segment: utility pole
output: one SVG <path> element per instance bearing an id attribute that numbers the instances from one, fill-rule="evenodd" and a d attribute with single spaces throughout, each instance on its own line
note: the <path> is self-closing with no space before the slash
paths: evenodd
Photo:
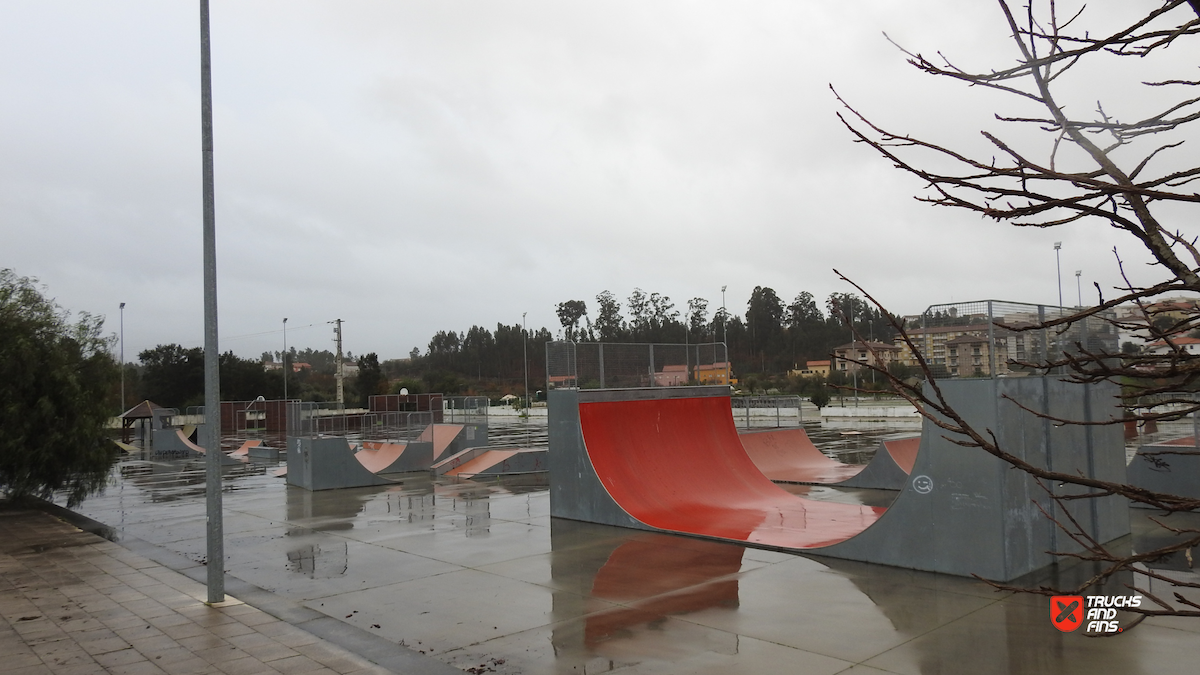
<path id="1" fill-rule="evenodd" d="M 334 331 L 336 335 L 336 391 L 339 408 L 344 408 L 344 380 L 343 361 L 342 338 L 342 319 L 336 319 L 332 323 L 336 324 Z"/>

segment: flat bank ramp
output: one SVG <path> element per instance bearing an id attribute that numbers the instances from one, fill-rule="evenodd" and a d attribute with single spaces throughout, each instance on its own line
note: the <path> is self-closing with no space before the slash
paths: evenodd
<path id="1" fill-rule="evenodd" d="M 925 421 L 909 480 L 888 509 L 806 499 L 790 494 L 768 480 L 749 458 L 734 429 L 728 387 L 667 387 L 605 390 L 552 389 L 549 393 L 551 516 L 736 542 L 766 548 L 886 564 L 900 567 L 1009 581 L 1055 561 L 1049 551 L 1072 552 L 1078 547 L 1038 512 L 1038 505 L 1063 519 L 1060 509 L 1034 480 L 981 450 L 957 446 L 933 422 Z M 1109 480 L 1124 479 L 1124 449 L 1120 429 L 1114 426 L 1054 426 L 1026 412 L 1007 398 L 1051 416 L 1085 421 L 1118 418 L 1115 385 L 1079 385 L 1048 378 L 1027 378 L 948 380 L 937 383 L 951 404 L 971 423 L 996 435 L 1006 451 L 1033 463 Z M 1101 543 L 1129 533 L 1128 507 L 1123 500 L 1107 497 L 1068 503 L 1081 528 Z M 1070 494 L 1074 486 L 1050 486 L 1059 493 Z"/>
<path id="2" fill-rule="evenodd" d="M 497 476 L 532 473 L 542 473 L 547 471 L 547 451 L 543 449 L 509 448 L 493 448 L 485 450 L 477 456 L 447 471 L 442 475 L 470 478 L 478 476 Z"/>

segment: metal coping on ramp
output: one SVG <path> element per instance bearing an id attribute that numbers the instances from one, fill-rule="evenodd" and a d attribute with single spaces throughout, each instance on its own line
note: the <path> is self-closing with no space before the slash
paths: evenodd
<path id="1" fill-rule="evenodd" d="M 1034 503 L 1060 516 L 1059 508 L 1033 479 L 983 451 L 958 446 L 945 437 L 944 432 L 926 419 L 910 478 L 889 509 L 805 499 L 786 492 L 763 476 L 749 459 L 734 429 L 727 387 L 676 387 L 616 390 L 555 389 L 549 392 L 551 516 L 737 542 L 755 546 L 952 574 L 1008 581 L 1055 562 L 1049 551 L 1072 552 L 1079 548 L 1040 513 Z M 971 424 L 993 432 L 1006 450 L 1033 463 L 1108 480 L 1124 479 L 1124 452 L 1120 429 L 1114 426 L 1055 426 L 1020 409 L 1007 396 L 1045 414 L 1067 419 L 1098 420 L 1117 416 L 1115 385 L 1075 385 L 1048 377 L 939 381 L 948 399 Z M 1128 509 L 1123 499 L 1104 497 L 1070 502 L 1071 513 L 1096 541 L 1107 542 L 1129 532 Z M 1077 486 L 1054 487 L 1059 494 L 1078 493 Z"/>
<path id="2" fill-rule="evenodd" d="M 1197 450 L 1193 436 L 1188 436 L 1142 445 L 1135 453 L 1127 468 L 1129 484 L 1157 492 L 1191 498 L 1200 499 L 1200 455 L 1194 454 Z M 1131 506 L 1138 508 L 1154 508 L 1141 503 L 1131 502 Z"/>

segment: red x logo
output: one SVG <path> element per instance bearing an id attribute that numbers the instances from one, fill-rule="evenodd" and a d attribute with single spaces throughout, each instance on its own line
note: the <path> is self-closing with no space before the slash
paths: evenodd
<path id="1" fill-rule="evenodd" d="M 1058 630 L 1065 632 L 1072 632 L 1079 628 L 1082 624 L 1084 612 L 1084 601 L 1082 596 L 1053 596 L 1050 601 L 1050 617 L 1053 624 Z"/>

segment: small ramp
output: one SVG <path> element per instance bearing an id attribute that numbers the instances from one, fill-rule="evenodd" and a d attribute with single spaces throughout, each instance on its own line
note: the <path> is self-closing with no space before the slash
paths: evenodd
<path id="1" fill-rule="evenodd" d="M 739 439 L 747 455 L 766 477 L 775 482 L 823 484 L 839 484 L 855 476 L 864 469 L 863 465 L 844 464 L 824 455 L 812 442 L 803 428 L 790 428 L 761 431 L 748 431 L 739 433 Z"/>
<path id="2" fill-rule="evenodd" d="M 123 442 L 112 439 L 112 442 L 120 448 L 124 452 L 128 454 L 133 454 L 140 453 L 141 449 L 136 446 L 131 445 Z"/>
<path id="3" fill-rule="evenodd" d="M 1196 499 L 1200 499 L 1200 455 L 1193 436 L 1187 436 L 1143 445 L 1136 451 L 1127 468 L 1128 483 L 1134 486 L 1158 492 Z M 1148 509 L 1154 507 L 1136 502 L 1130 502 L 1131 507 Z"/>
<path id="4" fill-rule="evenodd" d="M 426 471 L 430 468 L 433 455 L 433 445 L 427 442 L 399 443 L 390 443 L 363 441 L 362 448 L 354 455 L 367 469 L 376 474 L 387 474 Z"/>
<path id="5" fill-rule="evenodd" d="M 753 463 L 773 482 L 828 485 L 843 487 L 898 490 L 907 482 L 920 442 L 920 436 L 909 436 L 882 441 L 869 463 L 862 465 L 841 463 L 827 456 L 816 447 L 802 427 L 761 431 L 744 431 L 739 433 L 739 440 Z"/>
<path id="6" fill-rule="evenodd" d="M 921 436 L 904 436 L 882 440 L 873 457 L 857 475 L 837 485 L 842 487 L 895 490 L 902 490 L 910 478 L 919 450 L 921 441 Z"/>
<path id="7" fill-rule="evenodd" d="M 203 447 L 192 442 L 185 433 L 185 429 L 167 428 L 152 431 L 150 459 L 197 459 L 206 457 L 206 452 Z M 220 452 L 220 462 L 224 465 L 240 464 L 239 461 Z"/>
<path id="8" fill-rule="evenodd" d="M 325 438 L 291 438 L 288 443 L 286 475 L 288 484 L 314 491 L 391 484 L 395 482 L 377 475 L 371 471 L 359 460 L 344 437 Z"/>
<path id="9" fill-rule="evenodd" d="M 483 446 L 487 446 L 487 425 L 480 423 L 448 424 L 435 423 L 426 427 L 414 442 L 431 444 L 432 448 L 431 462 L 423 468 L 428 469 L 432 465 L 466 448 Z"/>
<path id="10" fill-rule="evenodd" d="M 237 449 L 230 453 L 229 457 L 248 457 L 250 448 L 261 446 L 262 442 L 261 440 L 247 440 Z"/>
<path id="11" fill-rule="evenodd" d="M 547 455 L 548 451 L 544 449 L 500 448 L 488 448 L 476 456 L 446 471 L 442 475 L 466 478 L 536 473 L 548 472 Z"/>

